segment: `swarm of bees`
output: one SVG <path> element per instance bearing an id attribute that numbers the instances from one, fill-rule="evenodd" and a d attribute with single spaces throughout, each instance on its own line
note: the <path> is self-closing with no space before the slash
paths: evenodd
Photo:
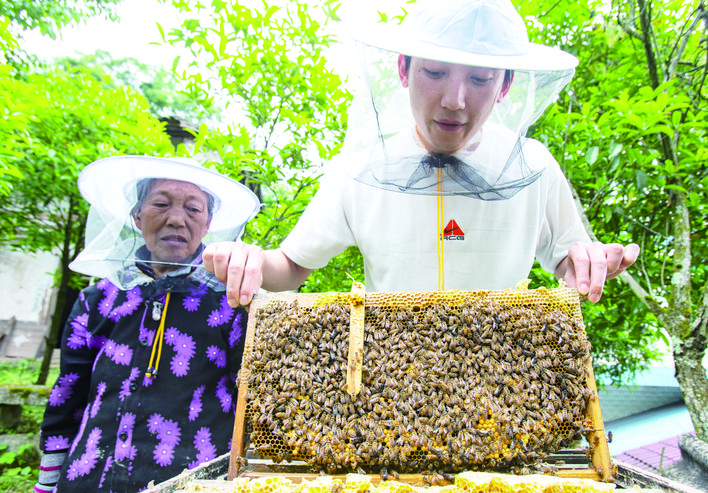
<path id="1" fill-rule="evenodd" d="M 558 303 L 505 302 L 492 295 L 458 299 L 451 303 L 424 303 L 417 300 L 366 306 L 361 392 L 354 396 L 347 394 L 346 385 L 350 306 L 337 301 L 307 308 L 275 300 L 254 312 L 256 332 L 251 346 L 246 349 L 242 377 L 248 384 L 246 426 L 257 454 L 275 461 L 303 460 L 319 471 L 393 471 L 404 472 L 484 470 L 508 470 L 535 463 L 578 438 L 587 425 L 586 410 L 590 394 L 585 381 L 590 348 L 581 316 Z"/>

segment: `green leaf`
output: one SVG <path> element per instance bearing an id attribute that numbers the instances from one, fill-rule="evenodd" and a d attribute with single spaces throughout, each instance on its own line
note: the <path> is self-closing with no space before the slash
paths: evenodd
<path id="1" fill-rule="evenodd" d="M 160 36 L 161 39 L 163 43 L 166 42 L 166 38 L 165 33 L 163 28 L 159 22 L 156 23 L 156 24 L 158 28 Z"/>
<path id="2" fill-rule="evenodd" d="M 679 185 L 673 184 L 668 184 L 664 186 L 666 189 L 679 191 L 685 193 L 687 193 L 687 191 L 685 187 Z"/>
<path id="3" fill-rule="evenodd" d="M 671 114 L 671 118 L 672 124 L 674 127 L 678 127 L 680 123 L 682 118 L 682 114 L 680 111 L 674 110 Z"/>
<path id="4" fill-rule="evenodd" d="M 614 141 L 610 143 L 609 150 L 609 158 L 611 161 L 615 159 L 619 154 L 622 151 L 623 147 L 622 143 L 614 142 Z"/>
<path id="5" fill-rule="evenodd" d="M 599 147 L 595 146 L 593 146 L 588 149 L 585 155 L 585 159 L 587 164 L 591 165 L 595 163 L 596 162 L 599 155 Z"/>
<path id="6" fill-rule="evenodd" d="M 610 173 L 615 173 L 618 169 L 621 161 L 619 156 L 616 156 L 611 159 Z"/>
<path id="7" fill-rule="evenodd" d="M 630 112 L 624 115 L 626 121 L 633 126 L 639 128 L 644 128 L 645 124 L 645 121 L 639 115 Z"/>
<path id="8" fill-rule="evenodd" d="M 640 191 L 641 190 L 645 189 L 647 185 L 647 174 L 642 170 L 636 170 L 636 179 L 637 187 Z"/>
<path id="9" fill-rule="evenodd" d="M 666 135 L 670 138 L 673 138 L 674 134 L 674 130 L 663 123 L 658 125 L 654 125 L 645 129 L 644 132 L 645 134 L 650 133 L 662 133 Z"/>

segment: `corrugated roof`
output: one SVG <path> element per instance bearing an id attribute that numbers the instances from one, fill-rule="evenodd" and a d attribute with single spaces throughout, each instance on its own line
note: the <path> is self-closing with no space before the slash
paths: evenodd
<path id="1" fill-rule="evenodd" d="M 598 392 L 603 416 L 606 423 L 668 405 L 682 402 L 682 397 L 678 382 L 675 377 L 675 371 L 673 366 L 654 366 L 638 374 L 629 387 L 614 387 L 607 385 Z"/>
<path id="2" fill-rule="evenodd" d="M 609 445 L 611 455 L 616 456 L 627 451 L 662 442 L 684 433 L 689 433 L 695 431 L 688 411 L 683 403 L 666 406 L 639 414 L 614 421 L 605 421 L 605 429 L 612 434 L 612 440 Z"/>
<path id="3" fill-rule="evenodd" d="M 615 456 L 616 458 L 645 470 L 660 474 L 668 467 L 677 462 L 681 459 L 681 452 L 679 448 L 678 435 L 673 437 L 623 452 Z"/>

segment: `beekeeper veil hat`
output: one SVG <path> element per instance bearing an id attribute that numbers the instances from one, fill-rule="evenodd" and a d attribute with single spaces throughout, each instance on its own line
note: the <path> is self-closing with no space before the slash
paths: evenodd
<path id="1" fill-rule="evenodd" d="M 378 24 L 370 26 L 345 26 L 345 30 L 356 42 L 361 60 L 362 74 L 350 111 L 342 156 L 357 154 L 357 164 L 348 171 L 358 180 L 373 186 L 402 192 L 423 194 L 464 195 L 486 200 L 507 199 L 536 180 L 544 171 L 543 167 L 527 161 L 523 153 L 527 131 L 571 80 L 578 59 L 561 50 L 529 42 L 524 22 L 509 0 L 417 0 L 401 24 Z M 402 87 L 397 68 L 398 54 L 448 63 L 505 70 L 513 80 L 505 97 L 497 103 L 481 131 L 471 137 L 470 143 L 451 155 L 430 155 L 417 138 L 407 90 Z"/>
<path id="2" fill-rule="evenodd" d="M 222 291 L 225 287 L 203 268 L 201 253 L 205 244 L 218 241 L 235 241 L 240 237 L 247 222 L 255 216 L 260 206 L 259 200 L 246 186 L 213 170 L 201 166 L 195 160 L 183 158 L 165 158 L 146 156 L 117 156 L 98 160 L 85 167 L 79 175 L 78 186 L 82 196 L 91 204 L 86 227 L 85 248 L 69 266 L 73 270 L 96 278 L 107 278 L 121 289 L 130 289 L 138 285 L 159 282 L 168 290 L 189 290 L 193 284 L 205 284 Z M 153 260 L 140 230 L 135 223 L 136 211 L 155 182 L 161 179 L 180 181 L 195 185 L 205 192 L 210 219 L 208 230 L 201 243 L 189 258 L 174 263 Z M 151 276 L 152 268 L 157 263 L 174 268 L 159 280 Z"/>

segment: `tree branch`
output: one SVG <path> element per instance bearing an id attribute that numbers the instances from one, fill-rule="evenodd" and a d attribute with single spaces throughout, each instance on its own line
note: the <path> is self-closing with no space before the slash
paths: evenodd
<path id="1" fill-rule="evenodd" d="M 651 20 L 651 13 L 650 2 L 648 5 L 646 0 L 637 0 L 639 7 L 639 17 L 642 34 L 643 32 L 642 40 L 647 61 L 647 66 L 649 70 L 652 88 L 656 89 L 660 84 L 656 57 L 653 42 L 654 38 Z"/>
<path id="2" fill-rule="evenodd" d="M 276 113 L 275 117 L 272 119 L 272 123 L 268 134 L 264 139 L 264 149 L 268 149 L 269 144 L 272 137 L 275 131 L 276 126 L 279 122 L 279 118 L 283 107 L 285 102 L 285 98 L 281 97 Z"/>
<path id="3" fill-rule="evenodd" d="M 666 287 L 665 277 L 666 269 L 667 262 L 670 255 L 671 244 L 667 243 L 664 247 L 662 253 L 662 261 L 660 273 L 660 282 L 662 289 L 667 290 Z M 666 235 L 668 238 L 670 226 L 670 221 L 668 218 L 665 225 L 666 231 Z"/>
<path id="4" fill-rule="evenodd" d="M 703 75 L 699 84 L 697 92 L 697 98 L 700 100 L 703 87 L 707 77 L 708 77 L 708 50 L 705 50 L 706 58 L 703 69 Z M 701 18 L 702 17 L 707 30 L 708 30 L 708 9 L 704 9 L 701 14 Z"/>
<path id="5" fill-rule="evenodd" d="M 647 270 L 643 254 L 639 258 L 640 265 L 640 269 L 642 273 L 647 284 L 647 288 L 649 292 L 653 292 L 651 280 Z M 642 237 L 641 252 L 645 251 L 645 246 L 646 232 L 642 232 Z"/>
<path id="6" fill-rule="evenodd" d="M 657 89 L 660 84 L 659 69 L 660 65 L 656 58 L 660 56 L 660 50 L 656 50 L 656 40 L 651 17 L 651 0 L 636 0 L 639 7 L 639 15 L 640 23 L 643 34 L 643 44 L 652 88 Z M 657 137 L 661 145 L 665 159 L 669 159 L 674 163 L 678 163 L 677 154 L 673 146 L 671 141 L 665 133 L 658 132 Z"/>
<path id="7" fill-rule="evenodd" d="M 639 299 L 660 321 L 663 319 L 665 311 L 649 292 L 646 291 L 632 275 L 625 271 L 618 277 L 627 284 L 633 292 Z M 591 226 L 584 208 L 574 187 L 569 183 L 576 208 L 580 216 L 584 226 L 590 237 L 593 241 L 599 241 L 595 235 Z"/>
<path id="8" fill-rule="evenodd" d="M 644 38 L 641 32 L 637 31 L 634 27 L 636 23 L 636 18 L 634 10 L 634 3 L 630 2 L 630 6 L 629 21 L 623 21 L 621 18 L 619 8 L 617 14 L 617 22 L 624 32 L 630 36 L 635 38 L 644 43 Z"/>
<path id="9" fill-rule="evenodd" d="M 665 310 L 655 299 L 655 298 L 640 285 L 633 276 L 626 271 L 617 276 L 630 287 L 631 290 L 637 297 L 654 315 L 661 324 L 665 326 Z"/>
<path id="10" fill-rule="evenodd" d="M 542 13 L 540 17 L 543 17 L 547 15 L 553 10 L 560 4 L 561 0 L 557 0 L 555 4 L 550 7 L 547 11 Z"/>
<path id="11" fill-rule="evenodd" d="M 690 221 L 686 193 L 678 190 L 675 193 L 676 202 L 671 224 L 674 238 L 674 267 L 671 282 L 671 302 L 674 311 L 687 314 L 691 312 L 692 303 L 691 298 L 691 271 L 692 257 L 690 231 Z"/>
<path id="12" fill-rule="evenodd" d="M 694 15 L 693 21 L 682 37 L 680 45 L 674 57 L 672 58 L 668 68 L 667 76 L 667 80 L 673 78 L 678 64 L 686 48 L 691 35 L 701 21 L 703 16 L 705 15 L 705 8 L 700 4 Z"/>
<path id="13" fill-rule="evenodd" d="M 271 233 L 272 233 L 278 229 L 279 225 L 287 219 L 296 215 L 301 214 L 304 209 L 297 211 L 288 212 L 291 206 L 295 205 L 296 203 L 295 199 L 303 192 L 305 188 L 309 188 L 314 183 L 310 180 L 303 180 L 299 184 L 292 197 L 289 201 L 289 205 L 285 207 L 276 220 L 271 221 L 271 226 L 267 229 L 265 233 L 261 235 L 261 241 L 267 244 L 267 240 Z"/>
<path id="14" fill-rule="evenodd" d="M 708 282 L 703 288 L 703 295 L 700 304 L 697 308 L 697 316 L 694 322 L 694 328 L 698 328 L 698 333 L 702 335 L 703 337 L 708 338 Z"/>

